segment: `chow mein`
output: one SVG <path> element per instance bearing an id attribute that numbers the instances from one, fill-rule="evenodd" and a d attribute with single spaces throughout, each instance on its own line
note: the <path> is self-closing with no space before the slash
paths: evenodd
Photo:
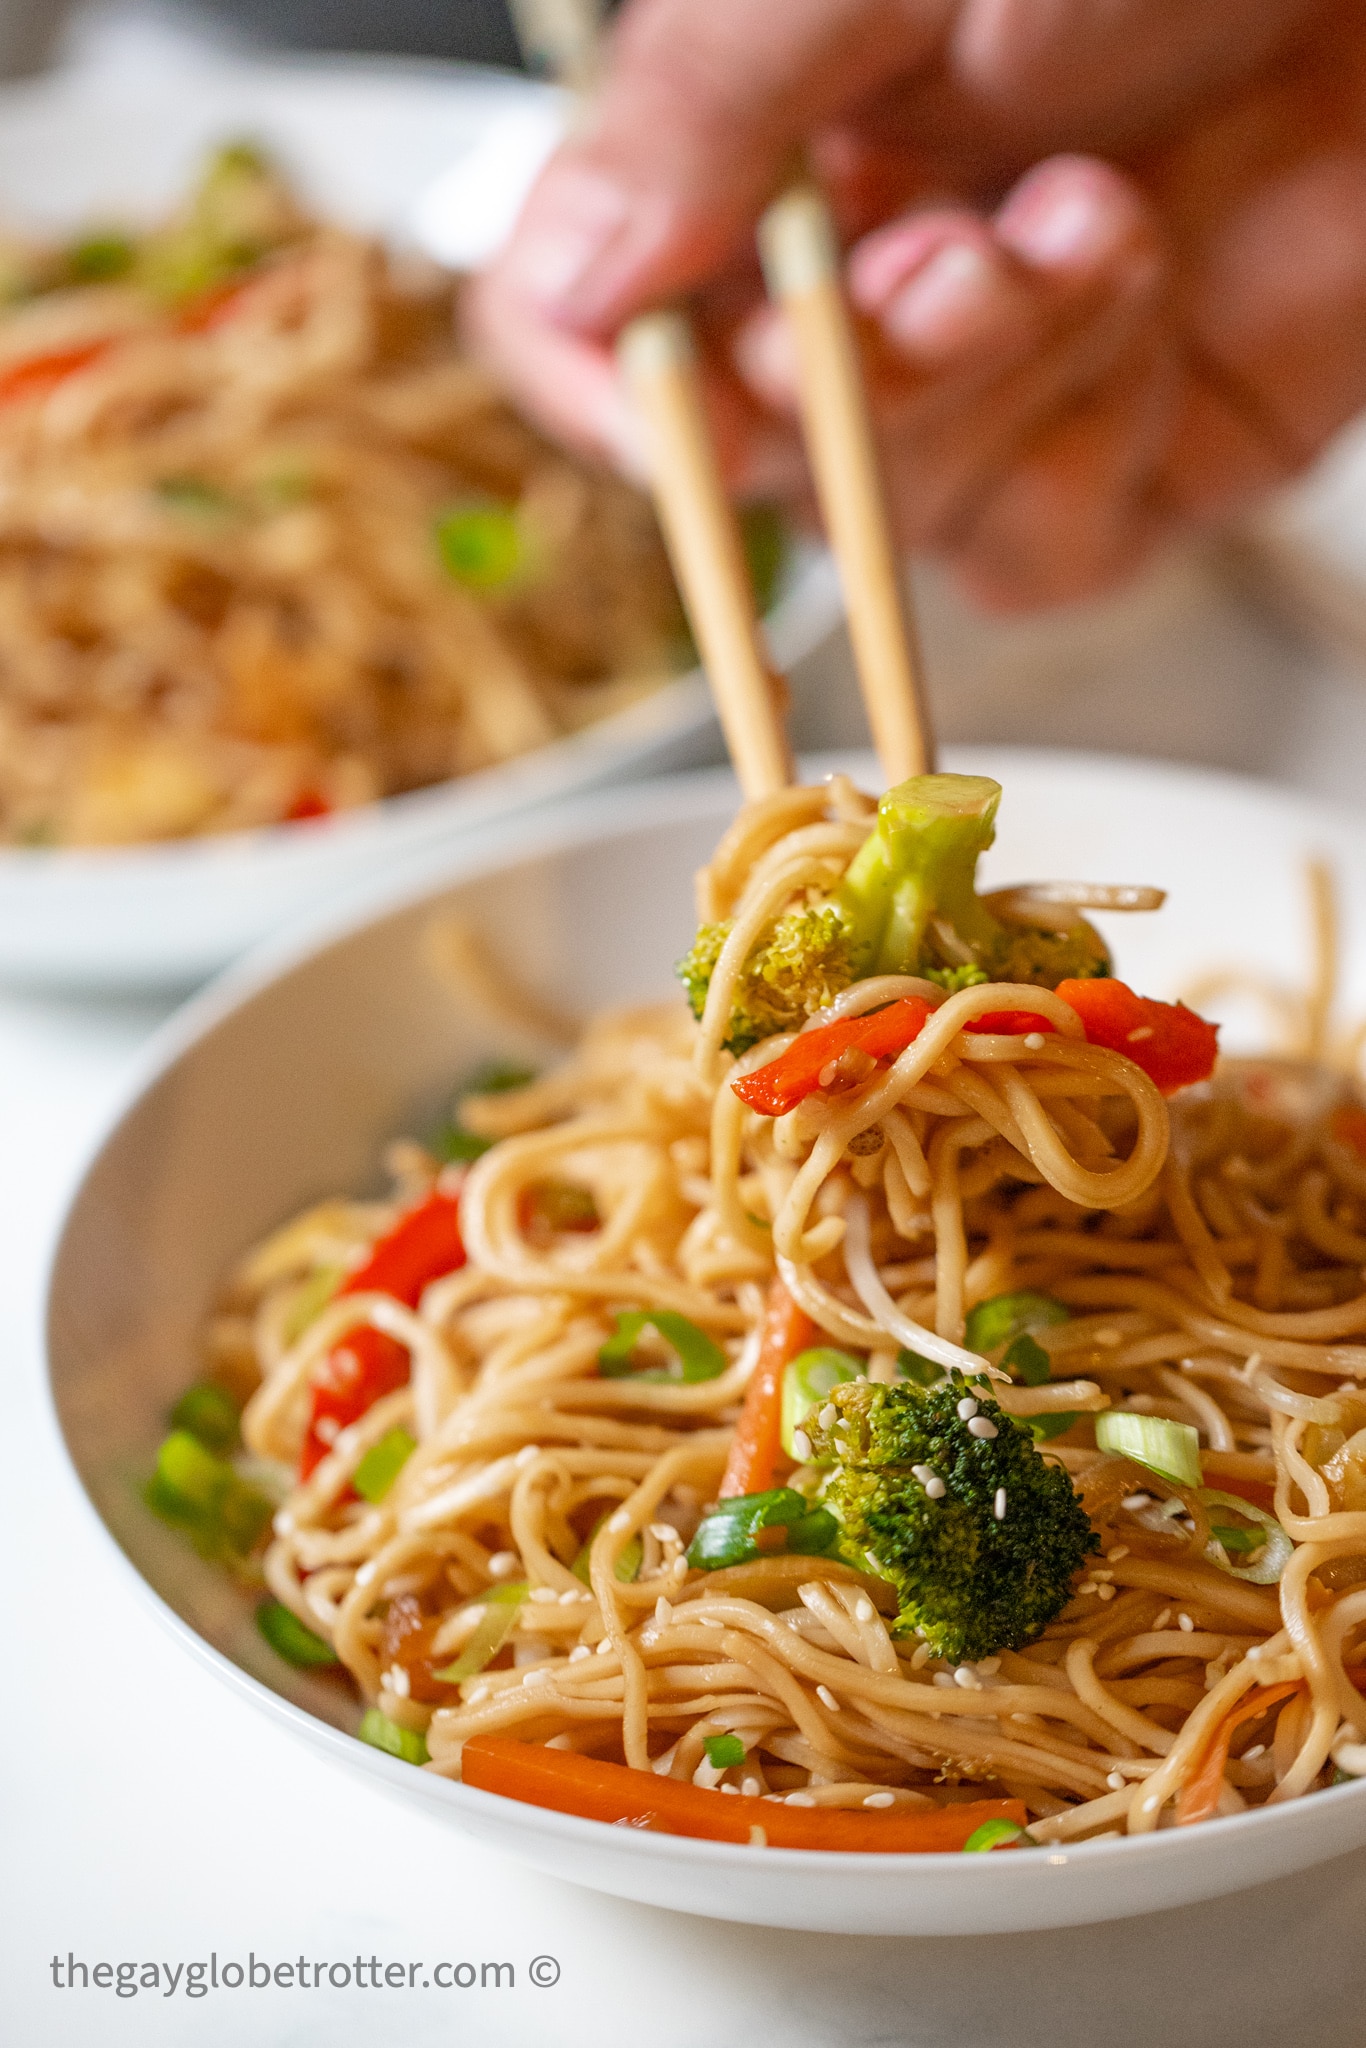
<path id="1" fill-rule="evenodd" d="M 681 615 L 651 511 L 638 492 L 555 451 L 515 414 L 454 339 L 452 279 L 309 216 L 255 149 L 224 149 L 177 217 L 143 236 L 93 232 L 60 247 L 0 244 L 0 843 L 33 847 L 149 841 L 305 820 L 504 762 L 624 707 L 686 662 Z M 777 541 L 761 528 L 767 572 Z"/>
<path id="2" fill-rule="evenodd" d="M 258 1624 L 275 1653 L 355 1688 L 362 1738 L 440 1776 L 587 1817 L 773 1849 L 1017 1849 L 1171 1827 L 1301 1798 L 1366 1770 L 1366 1110 L 1315 1041 L 1294 1057 L 1216 1061 L 1215 1026 L 1119 981 L 1085 910 L 1155 909 L 1158 890 L 1054 882 L 979 895 L 974 877 L 1001 791 L 984 777 L 928 776 L 871 801 L 841 777 L 747 805 L 699 879 L 701 929 L 680 971 L 691 1002 L 602 1016 L 558 1067 L 472 1076 L 438 1138 L 394 1147 L 383 1201 L 326 1200 L 273 1233 L 238 1265 L 208 1330 L 209 1375 L 180 1402 L 147 1493 L 151 1504 L 263 1592 Z"/>

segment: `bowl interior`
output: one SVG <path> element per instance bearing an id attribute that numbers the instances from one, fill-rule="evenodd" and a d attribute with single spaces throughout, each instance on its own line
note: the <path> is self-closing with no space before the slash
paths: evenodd
<path id="1" fill-rule="evenodd" d="M 185 1630 L 271 1694 L 338 1728 L 354 1728 L 359 1712 L 342 1686 L 294 1672 L 268 1651 L 252 1625 L 252 1601 L 157 1523 L 138 1498 L 171 1402 L 195 1373 L 195 1332 L 223 1272 L 258 1235 L 314 1198 L 374 1185 L 386 1140 L 430 1128 L 462 1073 L 491 1052 L 544 1051 L 531 1037 L 478 1010 L 442 967 L 442 935 L 452 917 L 468 921 L 537 996 L 571 1014 L 663 996 L 692 929 L 691 877 L 734 808 L 728 779 L 710 776 L 583 800 L 528 853 L 478 874 L 447 869 L 348 931 L 248 971 L 201 999 L 164 1037 L 146 1082 L 97 1155 L 74 1201 L 57 1255 L 49 1304 L 52 1385 L 70 1453 L 100 1516 L 136 1571 Z M 1109 924 L 1122 971 L 1147 992 L 1169 996 L 1212 958 L 1247 962 L 1293 981 L 1304 949 L 1299 867 L 1308 852 L 1330 852 L 1343 882 L 1349 958 L 1366 968 L 1366 833 L 1324 807 L 1225 778 L 1100 760 L 963 750 L 951 764 L 999 774 L 1007 789 L 1001 839 L 989 859 L 992 880 L 1064 875 L 1166 884 L 1174 893 L 1163 917 Z M 1315 1835 L 1320 1810 L 1351 1811 L 1366 1838 L 1366 1788 L 1237 1821 L 1241 1843 L 1280 1832 L 1310 1846 L 1299 1861 L 1345 1846 L 1339 1825 Z M 1209 1863 L 1208 1829 L 1184 1831 L 1183 1868 L 1206 1871 L 1191 1897 L 1256 1880 L 1256 1856 Z M 496 1831 L 487 1801 L 395 1765 L 403 1791 Z M 1037 1917 L 995 1924 L 1039 1924 L 1138 1909 L 1147 1892 L 1118 1883 Z M 508 1840 L 545 1857 L 587 1823 L 537 1830 L 528 1810 L 507 1821 Z M 1104 1868 L 1151 1853 L 1138 1844 L 1102 1844 L 1078 1854 Z M 663 1901 L 708 1911 L 705 1890 L 679 1893 L 663 1878 Z M 981 1892 L 946 1926 L 966 1929 L 981 1910 Z M 1366 989 L 1354 964 L 1348 991 L 1366 1008 Z M 813 1906 L 799 1925 L 842 1924 Z M 649 1868 L 668 1869 L 668 1853 L 650 1847 Z M 752 1918 L 782 1915 L 756 1895 Z M 388 1764 L 347 1743 L 356 1763 Z M 698 1844 L 674 1861 L 696 1871 Z M 1166 1836 L 1150 1855 L 1171 1859 Z M 927 1860 L 866 1858 L 881 1866 Z"/>

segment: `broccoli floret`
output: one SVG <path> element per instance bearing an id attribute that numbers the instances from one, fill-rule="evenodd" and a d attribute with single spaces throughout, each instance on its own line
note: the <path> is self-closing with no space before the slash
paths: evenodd
<path id="1" fill-rule="evenodd" d="M 725 1044 L 738 1055 L 768 1035 L 799 1030 L 809 1017 L 828 1005 L 853 978 L 851 947 L 840 908 L 830 901 L 819 899 L 789 910 L 777 920 L 766 940 L 751 952 L 738 983 Z M 701 1017 L 716 962 L 731 927 L 724 923 L 701 926 L 692 950 L 677 966 L 695 1016 Z"/>
<path id="2" fill-rule="evenodd" d="M 1008 1415 L 975 1384 L 954 1372 L 944 1384 L 925 1393 L 907 1384 L 883 1385 L 861 1378 L 833 1388 L 825 1399 L 838 1411 L 826 1426 L 815 1415 L 806 1422 L 814 1463 L 831 1465 L 819 1499 L 841 1524 L 840 1551 L 865 1569 L 871 1559 L 897 1592 L 900 1610 L 893 1633 L 921 1632 L 936 1655 L 958 1661 L 1021 1646 L 1036 1637 L 1070 1600 L 1074 1576 L 1099 1542 L 1064 1470 L 1040 1457 L 1028 1426 Z M 974 1435 L 958 1406 L 970 1395 L 995 1435 Z"/>
<path id="3" fill-rule="evenodd" d="M 1061 980 L 1109 973 L 1109 955 L 1099 935 L 1080 918 L 1065 932 L 998 917 L 975 892 L 977 859 L 993 842 L 1002 787 L 988 777 L 932 774 L 912 779 L 889 791 L 880 801 L 876 826 L 850 866 L 836 894 L 855 949 L 855 978 L 882 973 L 933 974 L 976 967 L 984 979 L 1054 986 Z"/>
<path id="4" fill-rule="evenodd" d="M 797 1029 L 853 981 L 880 973 L 913 974 L 932 979 L 951 993 L 990 979 L 1053 987 L 1061 980 L 1109 974 L 1109 955 L 1097 932 L 1079 917 L 1064 931 L 999 917 L 975 891 L 977 857 L 992 841 L 1001 785 L 985 777 L 935 775 L 915 778 L 888 792 L 879 803 L 877 823 L 831 897 L 815 896 L 784 913 L 751 953 L 740 979 L 724 1044 L 737 1054 L 770 1034 Z M 715 964 L 730 926 L 703 925 L 691 951 L 677 966 L 695 1015 L 701 1017 Z"/>

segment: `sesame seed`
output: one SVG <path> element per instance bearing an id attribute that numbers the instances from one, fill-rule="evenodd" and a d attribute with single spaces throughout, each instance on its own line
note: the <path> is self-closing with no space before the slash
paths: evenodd
<path id="1" fill-rule="evenodd" d="M 924 1484 L 924 1490 L 928 1498 L 935 1500 L 942 1498 L 947 1490 L 944 1480 L 933 1474 Z"/>
<path id="2" fill-rule="evenodd" d="M 1113 1580 L 1114 1574 L 1108 1570 L 1097 1568 L 1092 1571 L 1091 1575 L 1098 1584 L 1104 1584 Z"/>
<path id="3" fill-rule="evenodd" d="M 546 1586 L 537 1586 L 531 1590 L 529 1597 L 531 1601 L 539 1603 L 549 1603 L 556 1602 L 559 1597 L 554 1588 Z"/>
<path id="4" fill-rule="evenodd" d="M 749 1846 L 762 1848 L 767 1846 L 768 1840 L 765 1828 L 757 1824 L 752 1824 L 749 1831 Z"/>
<path id="5" fill-rule="evenodd" d="M 649 1525 L 649 1533 L 657 1542 L 666 1543 L 680 1540 L 677 1530 L 670 1524 L 656 1522 Z"/>
<path id="6" fill-rule="evenodd" d="M 696 1618 L 699 1625 L 712 1629 L 720 1630 L 725 1628 L 725 1622 L 717 1617 L 706 1615 L 701 1615 Z"/>
<path id="7" fill-rule="evenodd" d="M 865 1808 L 877 1810 L 889 1808 L 895 1804 L 895 1794 L 890 1791 L 879 1791 L 866 1796 L 862 1803 Z"/>
<path id="8" fill-rule="evenodd" d="M 810 1459 L 812 1452 L 812 1446 L 810 1438 L 802 1428 L 795 1428 L 792 1435 L 793 1452 L 798 1461 L 804 1463 Z"/>
<path id="9" fill-rule="evenodd" d="M 1118 1791 L 1124 1789 L 1126 1782 L 1121 1771 L 1113 1770 L 1107 1775 L 1106 1780 L 1107 1787 L 1113 1791 Z"/>
<path id="10" fill-rule="evenodd" d="M 738 1789 L 734 1784 L 727 1782 L 720 1783 L 719 1789 L 723 1794 L 738 1795 Z"/>
<path id="11" fill-rule="evenodd" d="M 1002 1521 L 1006 1518 L 1007 1504 L 1007 1493 L 1005 1487 L 1001 1487 L 996 1490 L 994 1501 L 994 1516 L 998 1521 Z"/>
<path id="12" fill-rule="evenodd" d="M 592 1597 L 586 1589 L 567 1589 L 558 1595 L 559 1604 L 566 1606 L 578 1604 Z"/>
<path id="13" fill-rule="evenodd" d="M 296 1524 L 295 1516 L 289 1509 L 282 1507 L 276 1513 L 273 1520 L 273 1526 L 275 1533 L 283 1537 L 289 1535 L 295 1530 Z"/>
<path id="14" fill-rule="evenodd" d="M 971 1690 L 981 1689 L 981 1683 L 977 1674 L 970 1665 L 964 1664 L 956 1668 L 952 1675 L 954 1683 L 961 1688 Z"/>
<path id="15" fill-rule="evenodd" d="M 1192 1632 L 1195 1626 L 1194 1622 L 1189 1614 L 1182 1612 L 1177 1617 L 1179 1628 L 1185 1632 Z"/>
<path id="16" fill-rule="evenodd" d="M 840 1711 L 840 1703 L 829 1687 L 822 1683 L 816 1686 L 816 1695 L 829 1711 Z"/>
<path id="17" fill-rule="evenodd" d="M 1243 1752 L 1241 1761 L 1246 1762 L 1254 1761 L 1266 1753 L 1266 1745 L 1258 1742 Z"/>
<path id="18" fill-rule="evenodd" d="M 1077 1598 L 1096 1594 L 1099 1589 L 1097 1585 L 1093 1580 L 1087 1579 L 1082 1584 L 1078 1590 Z"/>
<path id="19" fill-rule="evenodd" d="M 1107 1561 L 1114 1562 L 1126 1557 L 1131 1553 L 1128 1545 L 1118 1545 L 1105 1552 Z"/>
<path id="20" fill-rule="evenodd" d="M 511 1577 L 519 1568 L 518 1554 L 510 1550 L 503 1550 L 493 1554 L 488 1558 L 487 1569 L 490 1576 L 497 1581 Z"/>
<path id="21" fill-rule="evenodd" d="M 922 1463 L 920 1464 L 913 1464 L 911 1468 L 913 1476 L 923 1487 L 934 1475 L 931 1468 Z"/>
<path id="22" fill-rule="evenodd" d="M 492 1689 L 489 1684 L 481 1682 L 472 1686 L 465 1696 L 465 1704 L 476 1705 L 486 1698 Z"/>
<path id="23" fill-rule="evenodd" d="M 917 1646 L 910 1660 L 910 1668 L 915 1671 L 921 1670 L 931 1657 L 931 1647 L 927 1642 L 923 1642 Z"/>
<path id="24" fill-rule="evenodd" d="M 935 1686 L 943 1688 L 953 1688 L 955 1681 L 952 1673 L 940 1671 L 933 1674 L 932 1682 Z"/>
<path id="25" fill-rule="evenodd" d="M 385 1673 L 384 1684 L 390 1692 L 401 1698 L 409 1698 L 411 1685 L 410 1674 L 401 1665 L 395 1665 Z"/>
<path id="26" fill-rule="evenodd" d="M 518 1468 L 523 1468 L 535 1460 L 540 1454 L 540 1446 L 533 1444 L 526 1444 L 515 1454 L 514 1465 Z"/>
<path id="27" fill-rule="evenodd" d="M 1163 1609 L 1155 1619 L 1152 1625 L 1154 1632 L 1160 1632 L 1167 1628 L 1172 1618 L 1172 1609 L 1168 1607 Z"/>
<path id="28" fill-rule="evenodd" d="M 873 1604 L 866 1595 L 859 1595 L 855 1605 L 855 1617 L 858 1622 L 866 1624 L 872 1621 L 875 1616 L 875 1610 Z"/>
<path id="29" fill-rule="evenodd" d="M 865 1549 L 865 1558 L 870 1569 L 875 1576 L 880 1576 L 882 1571 L 881 1562 L 871 1550 Z"/>
<path id="30" fill-rule="evenodd" d="M 975 1414 L 968 1422 L 968 1430 L 973 1437 L 983 1440 L 995 1439 L 999 1433 L 996 1425 L 987 1417 Z"/>
<path id="31" fill-rule="evenodd" d="M 586 1645 L 581 1644 L 576 1646 L 570 1651 L 568 1660 L 571 1664 L 580 1662 L 591 1657 L 593 1651 Z"/>
<path id="32" fill-rule="evenodd" d="M 1114 1585 L 1109 1583 L 1101 1583 L 1096 1589 L 1098 1598 L 1102 1602 L 1106 1602 L 1115 1598 L 1116 1594 L 1116 1589 Z"/>
<path id="33" fill-rule="evenodd" d="M 630 1526 L 630 1517 L 625 1509 L 619 1509 L 612 1514 L 607 1525 L 609 1532 L 616 1534 L 625 1532 Z"/>
<path id="34" fill-rule="evenodd" d="M 604 1636 L 597 1646 L 596 1654 L 603 1656 L 611 1654 L 613 1647 L 610 1636 Z"/>
<path id="35" fill-rule="evenodd" d="M 1043 1049 L 1045 1044 L 1044 1035 L 1038 1032 L 1030 1032 L 1023 1037 L 1023 1045 L 1026 1050 L 1037 1053 Z"/>
<path id="36" fill-rule="evenodd" d="M 743 1795 L 749 1797 L 758 1797 L 761 1792 L 761 1785 L 759 1779 L 753 1776 L 747 1776 L 742 1782 L 740 1789 Z"/>
<path id="37" fill-rule="evenodd" d="M 670 1575 L 679 1581 L 686 1577 L 688 1568 L 686 1553 L 680 1552 L 670 1567 Z"/>
<path id="38" fill-rule="evenodd" d="M 1126 1035 L 1127 1043 L 1136 1043 L 1145 1042 L 1153 1037 L 1155 1033 L 1155 1027 L 1151 1025 L 1143 1025 L 1130 1030 Z"/>
<path id="39" fill-rule="evenodd" d="M 547 1740 L 545 1747 L 562 1751 L 572 1750 L 573 1745 L 573 1736 L 565 1731 Z"/>
<path id="40" fill-rule="evenodd" d="M 833 1426 L 838 1417 L 838 1410 L 834 1404 L 827 1402 L 820 1411 L 818 1419 L 820 1426 L 828 1430 Z"/>
<path id="41" fill-rule="evenodd" d="M 671 1604 L 664 1595 L 660 1595 L 657 1600 L 654 1612 L 656 1621 L 662 1625 L 667 1625 L 673 1620 L 673 1609 Z"/>
<path id="42" fill-rule="evenodd" d="M 803 1807 L 814 1807 L 817 1802 L 809 1793 L 801 1791 L 795 1791 L 786 1795 L 785 1803 L 790 1806 Z"/>
<path id="43" fill-rule="evenodd" d="M 375 1565 L 373 1561 L 368 1561 L 359 1567 L 355 1575 L 355 1583 L 362 1586 L 370 1584 L 375 1576 Z"/>
<path id="44" fill-rule="evenodd" d="M 1124 1498 L 1122 1502 L 1123 1507 L 1127 1512 L 1138 1513 L 1152 1504 L 1152 1497 L 1149 1493 L 1140 1492 Z"/>
<path id="45" fill-rule="evenodd" d="M 537 1685 L 552 1682 L 554 1673 L 543 1667 L 534 1667 L 524 1673 L 521 1682 L 524 1687 Z"/>
<path id="46" fill-rule="evenodd" d="M 1264 1645 L 1258 1644 L 1254 1644 L 1247 1649 L 1246 1656 L 1247 1660 L 1251 1661 L 1262 1658 Z"/>
<path id="47" fill-rule="evenodd" d="M 314 1431 L 320 1441 L 329 1446 L 334 1446 L 341 1431 L 341 1425 L 336 1418 L 324 1416 L 317 1419 L 314 1425 Z"/>
<path id="48" fill-rule="evenodd" d="M 1093 1339 L 1095 1343 L 1105 1348 L 1117 1348 L 1123 1343 L 1123 1334 L 1118 1330 L 1109 1326 L 1098 1328 L 1093 1334 Z"/>
<path id="49" fill-rule="evenodd" d="M 957 1413 L 960 1419 L 967 1421 L 976 1416 L 980 1405 L 975 1398 L 968 1396 L 961 1399 L 957 1405 Z"/>

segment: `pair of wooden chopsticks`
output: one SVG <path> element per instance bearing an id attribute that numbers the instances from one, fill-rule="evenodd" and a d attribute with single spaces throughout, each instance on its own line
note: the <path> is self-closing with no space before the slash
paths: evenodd
<path id="1" fill-rule="evenodd" d="M 898 573 L 856 338 L 840 281 L 838 245 L 827 205 L 815 187 L 802 182 L 773 203 L 759 225 L 760 252 L 769 295 L 786 309 L 796 344 L 803 428 L 824 521 L 843 583 L 851 640 L 874 743 L 889 785 L 934 765 L 913 632 Z M 618 346 L 623 369 L 648 433 L 654 494 L 669 551 L 744 796 L 752 800 L 785 787 L 793 773 L 783 714 L 785 687 L 769 666 L 755 611 L 736 518 L 726 494 L 708 423 L 696 354 L 686 317 L 676 311 L 641 315 L 624 330 Z"/>

